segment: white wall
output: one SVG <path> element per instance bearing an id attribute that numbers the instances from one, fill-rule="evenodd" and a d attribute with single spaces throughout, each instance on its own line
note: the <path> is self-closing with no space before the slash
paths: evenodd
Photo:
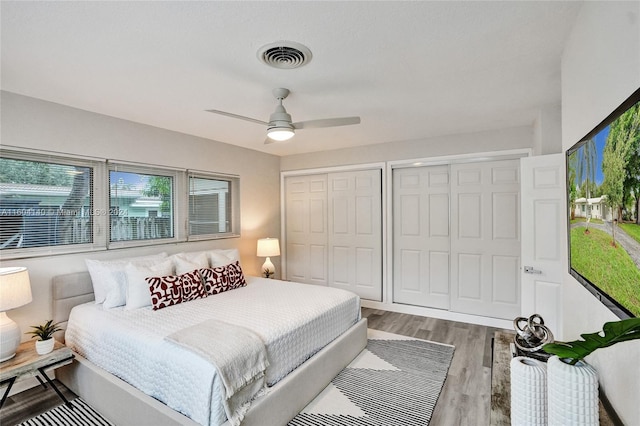
<path id="1" fill-rule="evenodd" d="M 544 105 L 539 109 L 538 116 L 534 124 L 534 155 L 542 155 L 558 153 L 562 152 L 561 123 L 561 104 Z"/>
<path id="2" fill-rule="evenodd" d="M 161 251 L 172 253 L 213 248 L 239 248 L 244 272 L 250 275 L 260 275 L 260 267 L 265 259 L 256 257 L 256 239 L 270 236 L 277 237 L 280 233 L 279 157 L 251 150 L 93 113 L 6 92 L 1 92 L 1 139 L 3 147 L 18 147 L 109 159 L 139 162 L 156 165 L 240 175 L 241 237 L 204 242 L 184 243 L 66 255 L 49 256 L 18 260 L 1 260 L 1 266 L 25 266 L 29 269 L 33 295 L 32 303 L 9 313 L 25 332 L 29 326 L 52 317 L 51 298 L 51 278 L 56 275 L 85 270 L 84 258 L 108 259 L 150 254 Z M 279 270 L 279 258 L 273 258 L 274 263 Z"/>
<path id="3" fill-rule="evenodd" d="M 392 142 L 361 147 L 286 156 L 281 158 L 281 170 L 285 171 L 337 166 L 434 157 L 484 152 L 508 150 L 533 147 L 533 129 L 530 125 L 489 131 L 452 135 L 413 141 Z"/>
<path id="4" fill-rule="evenodd" d="M 632 93 L 640 87 L 640 2 L 585 2 L 568 39 L 562 58 L 562 128 L 563 150 L 567 149 L 578 141 L 605 118 Z M 620 344 L 598 351 L 587 359 L 598 370 L 601 386 L 617 413 L 625 424 L 636 424 L 640 418 L 640 406 L 638 398 L 640 394 L 640 340 Z M 600 331 L 603 323 L 618 319 L 567 273 L 564 279 L 564 335 L 566 340 L 577 339 L 581 333 Z"/>

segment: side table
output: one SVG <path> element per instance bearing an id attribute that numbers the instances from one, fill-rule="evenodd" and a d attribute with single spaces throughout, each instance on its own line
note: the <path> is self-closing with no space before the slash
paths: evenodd
<path id="1" fill-rule="evenodd" d="M 74 356 L 71 350 L 60 342 L 56 341 L 52 352 L 44 355 L 37 354 L 35 347 L 34 340 L 21 343 L 14 357 L 4 362 L 0 363 L 0 387 L 9 384 L 6 389 L 0 402 L 0 408 L 3 406 L 13 385 L 18 378 L 31 377 L 35 376 L 45 389 L 48 387 L 42 379 L 43 377 L 51 387 L 69 408 L 73 408 L 73 406 L 64 396 L 54 383 L 45 372 L 46 369 L 57 368 L 69 364 L 73 361 Z"/>

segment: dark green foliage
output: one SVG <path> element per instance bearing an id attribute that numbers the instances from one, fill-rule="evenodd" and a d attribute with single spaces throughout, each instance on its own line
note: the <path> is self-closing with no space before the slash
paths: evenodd
<path id="1" fill-rule="evenodd" d="M 564 360 L 568 360 L 569 364 L 574 365 L 597 349 L 611 346 L 617 343 L 636 339 L 640 339 L 640 318 L 632 318 L 623 320 L 605 323 L 603 327 L 602 333 L 581 334 L 582 340 L 577 340 L 569 342 L 557 342 L 544 345 L 543 350 L 548 353 L 555 355 Z"/>
<path id="2" fill-rule="evenodd" d="M 47 340 L 52 337 L 55 332 L 63 330 L 59 326 L 60 323 L 53 323 L 53 320 L 48 320 L 45 324 L 36 326 L 31 326 L 34 330 L 24 334 L 31 334 L 33 338 L 38 337 L 42 340 Z"/>

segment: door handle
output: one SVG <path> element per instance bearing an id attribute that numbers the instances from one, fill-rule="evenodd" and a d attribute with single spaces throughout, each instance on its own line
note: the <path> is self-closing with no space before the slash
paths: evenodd
<path id="1" fill-rule="evenodd" d="M 544 273 L 540 270 L 535 269 L 531 266 L 524 266 L 524 272 L 530 274 L 541 274 Z"/>

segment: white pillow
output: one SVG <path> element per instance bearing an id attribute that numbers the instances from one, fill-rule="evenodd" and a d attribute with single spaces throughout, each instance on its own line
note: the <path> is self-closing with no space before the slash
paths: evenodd
<path id="1" fill-rule="evenodd" d="M 130 263 L 126 265 L 125 270 L 127 280 L 126 291 L 126 302 L 125 309 L 129 310 L 152 305 L 149 285 L 145 280 L 146 277 L 159 277 L 173 275 L 174 266 L 172 259 L 168 259 L 163 262 L 150 266 L 141 266 Z"/>
<path id="2" fill-rule="evenodd" d="M 233 262 L 229 257 L 223 254 L 215 252 L 210 252 L 209 255 L 209 262 L 211 267 L 217 267 L 224 266 Z"/>
<path id="3" fill-rule="evenodd" d="M 125 305 L 126 303 L 126 275 L 124 271 L 118 272 L 119 277 L 116 281 L 115 285 L 111 288 L 107 294 L 103 303 L 103 309 L 109 309 Z"/>
<path id="4" fill-rule="evenodd" d="M 96 304 L 103 303 L 111 290 L 117 291 L 125 283 L 124 270 L 127 263 L 132 262 L 137 264 L 148 265 L 159 262 L 167 257 L 167 253 L 161 253 L 154 255 L 144 256 L 127 259 L 121 259 L 104 261 L 89 259 L 85 259 L 85 263 L 90 274 L 94 291 L 95 301 Z"/>
<path id="5" fill-rule="evenodd" d="M 215 267 L 224 266 L 235 262 L 240 260 L 239 252 L 238 249 L 216 249 L 208 252 L 209 258 L 209 262 L 211 267 Z"/>
<path id="6" fill-rule="evenodd" d="M 188 253 L 181 253 L 171 256 L 175 265 L 176 275 L 181 275 L 185 273 L 193 271 L 197 269 L 209 267 L 209 261 L 206 252 L 195 252 L 194 254 Z"/>

